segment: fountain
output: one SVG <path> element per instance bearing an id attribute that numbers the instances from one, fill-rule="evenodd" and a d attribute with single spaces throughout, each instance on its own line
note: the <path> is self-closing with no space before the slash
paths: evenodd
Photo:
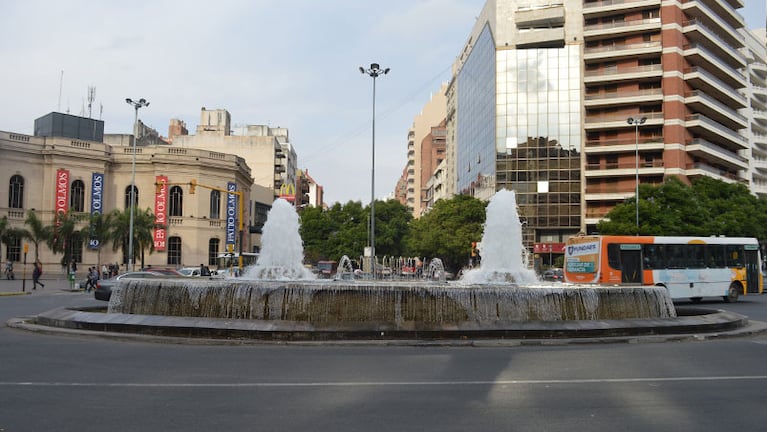
<path id="1" fill-rule="evenodd" d="M 303 253 L 295 209 L 279 198 L 274 204 L 264 228 L 263 246 L 258 263 L 246 271 L 243 278 L 224 280 L 130 280 L 116 289 L 109 304 L 109 313 L 212 318 L 255 321 L 271 329 L 301 329 L 305 333 L 343 328 L 347 331 L 426 331 L 438 334 L 449 329 L 470 328 L 475 330 L 508 328 L 520 323 L 586 320 L 619 320 L 675 317 L 675 309 L 665 289 L 652 287 L 543 286 L 524 264 L 520 226 L 513 192 L 501 191 L 490 200 L 482 245 L 482 265 L 456 283 L 439 282 L 444 273 L 437 261 L 429 270 L 432 281 L 351 280 L 347 277 L 332 281 L 311 280 L 302 263 Z M 348 258 L 343 264 L 342 273 L 352 273 Z"/>

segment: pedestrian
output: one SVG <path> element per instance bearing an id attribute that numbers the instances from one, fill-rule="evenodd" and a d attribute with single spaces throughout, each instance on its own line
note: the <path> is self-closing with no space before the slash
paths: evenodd
<path id="1" fill-rule="evenodd" d="M 5 269 L 5 274 L 8 280 L 15 279 L 13 267 L 13 262 L 9 259 L 8 258 Z"/>
<path id="2" fill-rule="evenodd" d="M 85 288 L 87 293 L 88 292 L 89 292 L 96 287 L 96 283 L 98 279 L 98 272 L 96 267 L 91 267 L 88 272 L 86 284 Z"/>
<path id="3" fill-rule="evenodd" d="M 209 268 L 203 264 L 200 264 L 200 276 L 211 276 L 211 274 Z"/>
<path id="4" fill-rule="evenodd" d="M 42 274 L 42 265 L 40 261 L 39 260 L 34 263 L 33 278 L 33 289 L 37 289 L 36 288 L 38 284 L 43 288 L 46 286 L 41 282 L 39 280 Z"/>
<path id="5" fill-rule="evenodd" d="M 105 279 L 109 278 L 108 268 L 107 268 L 106 264 L 103 264 L 101 268 L 101 278 Z"/>

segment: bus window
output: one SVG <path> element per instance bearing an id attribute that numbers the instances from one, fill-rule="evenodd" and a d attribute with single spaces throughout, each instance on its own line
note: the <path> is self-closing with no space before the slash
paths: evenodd
<path id="1" fill-rule="evenodd" d="M 667 268 L 675 268 L 679 269 L 687 267 L 687 260 L 685 248 L 686 245 L 675 244 L 667 245 Z"/>
<path id="2" fill-rule="evenodd" d="M 726 245 L 726 250 L 727 266 L 732 267 L 743 267 L 743 247 L 740 245 Z"/>
<path id="3" fill-rule="evenodd" d="M 643 245 L 644 264 L 644 268 L 649 269 L 660 269 L 665 267 L 664 252 L 664 245 L 648 244 Z"/>
<path id="4" fill-rule="evenodd" d="M 607 245 L 608 265 L 612 268 L 617 270 L 621 269 L 620 256 L 620 245 L 615 243 L 611 243 Z"/>
<path id="5" fill-rule="evenodd" d="M 707 267 L 712 268 L 721 268 L 725 267 L 726 260 L 725 259 L 725 249 L 724 245 L 720 244 L 713 245 L 706 245 Z"/>
<path id="6" fill-rule="evenodd" d="M 688 268 L 706 268 L 705 255 L 705 245 L 701 244 L 688 244 L 686 246 L 687 252 Z"/>

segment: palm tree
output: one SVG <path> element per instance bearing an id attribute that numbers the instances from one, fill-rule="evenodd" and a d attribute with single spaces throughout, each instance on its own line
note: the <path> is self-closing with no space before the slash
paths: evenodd
<path id="1" fill-rule="evenodd" d="M 30 228 L 24 230 L 24 238 L 28 239 L 34 246 L 35 261 L 38 261 L 39 257 L 39 246 L 41 242 L 48 242 L 53 231 L 53 226 L 44 226 L 41 220 L 39 219 L 34 211 L 30 210 L 24 223 Z"/>
<path id="2" fill-rule="evenodd" d="M 151 254 L 154 250 L 154 245 L 153 230 L 159 226 L 155 222 L 155 214 L 148 208 L 144 210 L 135 209 L 134 216 L 134 245 L 133 258 L 132 262 L 136 262 L 135 257 L 140 250 L 141 263 L 141 267 L 144 268 L 144 252 L 148 249 Z M 112 229 L 109 239 L 113 244 L 113 251 L 123 250 L 123 263 L 127 262 L 130 227 L 130 216 L 129 209 L 121 211 L 117 209 L 109 214 Z"/>
<path id="3" fill-rule="evenodd" d="M 52 233 L 47 240 L 48 245 L 53 253 L 63 253 L 62 264 L 67 267 L 69 273 L 73 245 L 82 239 L 82 233 L 77 230 L 77 224 L 81 218 L 77 215 L 68 212 L 56 216 L 52 229 Z"/>
<path id="4" fill-rule="evenodd" d="M 0 220 L 0 260 L 2 257 L 2 246 L 3 238 L 8 228 L 8 221 L 7 216 L 3 216 Z"/>

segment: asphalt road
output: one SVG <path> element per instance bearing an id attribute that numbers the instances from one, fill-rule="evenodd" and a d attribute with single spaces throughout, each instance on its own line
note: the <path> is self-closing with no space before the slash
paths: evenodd
<path id="1" fill-rule="evenodd" d="M 0 431 L 317 431 L 660 431 L 758 431 L 767 429 L 767 335 L 695 342 L 493 347 L 410 347 L 338 345 L 210 345 L 129 341 L 95 337 L 36 334 L 3 326 L 0 330 Z M 85 294 L 46 288 L 46 293 L 0 298 L 1 321 L 66 305 L 101 304 Z M 733 305 L 704 301 L 705 306 L 731 310 L 767 322 L 767 296 L 755 296 Z"/>

